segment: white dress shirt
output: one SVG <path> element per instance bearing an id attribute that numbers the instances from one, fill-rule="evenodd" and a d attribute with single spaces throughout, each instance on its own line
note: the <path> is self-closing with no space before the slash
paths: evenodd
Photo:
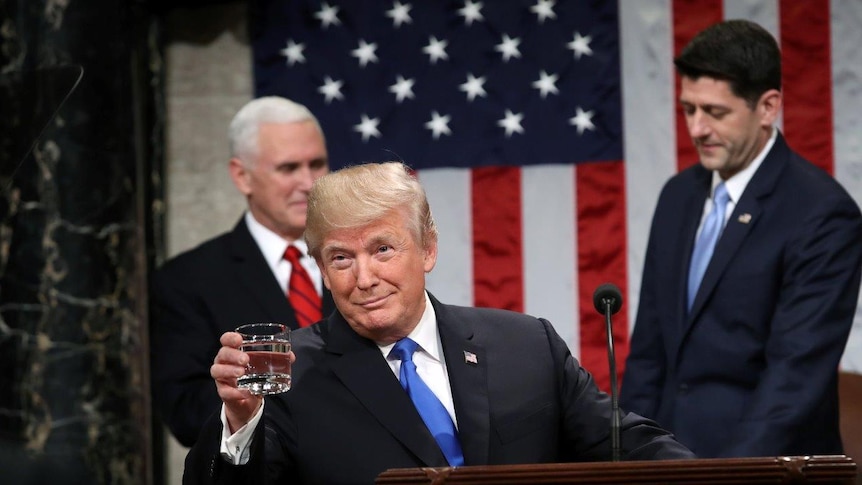
<path id="1" fill-rule="evenodd" d="M 448 373 L 437 328 L 436 314 L 426 292 L 425 296 L 426 306 L 419 323 L 408 336 L 419 345 L 413 356 L 413 361 L 417 368 L 417 373 L 425 383 L 443 404 L 453 421 L 457 430 L 457 423 Z M 382 346 L 378 346 L 396 377 L 400 379 L 400 372 L 401 360 L 389 355 L 395 343 Z"/>
<path id="2" fill-rule="evenodd" d="M 322 278 L 320 270 L 313 258 L 308 255 L 308 248 L 304 239 L 299 239 L 292 241 L 288 241 L 261 224 L 254 217 L 248 210 L 245 215 L 245 220 L 252 237 L 260 249 L 267 264 L 275 276 L 283 292 L 287 295 L 289 284 L 289 279 L 292 271 L 291 264 L 283 257 L 288 246 L 293 245 L 299 249 L 301 254 L 300 263 L 309 275 L 319 295 L 322 295 Z"/>
<path id="3" fill-rule="evenodd" d="M 729 198 L 724 216 L 725 224 L 735 208 L 736 204 L 740 199 L 747 185 L 773 146 L 778 134 L 777 128 L 773 127 L 771 136 L 763 148 L 748 167 L 724 181 L 726 186 Z M 714 203 L 713 198 L 715 189 L 722 181 L 717 171 L 713 171 L 710 195 L 705 202 L 699 227 L 697 233 L 696 238 L 698 237 L 702 229 L 707 216 L 712 209 Z"/>

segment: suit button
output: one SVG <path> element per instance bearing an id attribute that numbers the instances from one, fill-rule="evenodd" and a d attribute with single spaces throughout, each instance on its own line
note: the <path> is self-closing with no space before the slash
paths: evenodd
<path id="1" fill-rule="evenodd" d="M 688 392 L 689 388 L 688 384 L 684 383 L 683 383 L 679 385 L 678 389 L 678 393 L 681 394 L 685 394 Z"/>

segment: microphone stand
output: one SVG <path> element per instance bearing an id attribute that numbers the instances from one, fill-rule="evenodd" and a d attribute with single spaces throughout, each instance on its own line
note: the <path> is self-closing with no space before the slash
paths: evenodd
<path id="1" fill-rule="evenodd" d="M 605 315 L 608 343 L 608 351 L 610 375 L 611 387 L 611 403 L 612 407 L 611 428 L 612 461 L 616 462 L 620 461 L 620 429 L 619 402 L 617 386 L 617 376 L 611 318 L 612 313 L 611 309 L 613 301 L 607 297 L 602 300 L 605 310 Z"/>

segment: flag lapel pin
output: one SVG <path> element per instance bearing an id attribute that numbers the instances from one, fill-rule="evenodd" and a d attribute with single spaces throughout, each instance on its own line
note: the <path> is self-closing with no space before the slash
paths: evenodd
<path id="1" fill-rule="evenodd" d="M 464 351 L 464 353 L 465 363 L 477 365 L 475 364 L 478 364 L 478 360 L 476 354 L 473 353 L 468 351 Z"/>
<path id="2" fill-rule="evenodd" d="M 740 215 L 739 214 L 738 220 L 740 223 L 747 224 L 751 221 L 752 217 L 750 213 L 744 213 Z"/>

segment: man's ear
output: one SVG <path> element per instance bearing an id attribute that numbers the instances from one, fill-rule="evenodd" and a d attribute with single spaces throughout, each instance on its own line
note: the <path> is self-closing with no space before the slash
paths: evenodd
<path id="1" fill-rule="evenodd" d="M 772 126 L 776 121 L 780 112 L 782 104 L 782 93 L 775 89 L 770 89 L 763 93 L 760 98 L 757 108 L 761 119 L 761 125 L 766 126 Z"/>
<path id="2" fill-rule="evenodd" d="M 423 267 L 425 272 L 429 274 L 436 264 L 438 246 L 436 238 L 427 243 L 425 249 L 424 262 Z"/>
<path id="3" fill-rule="evenodd" d="M 251 189 L 249 177 L 250 176 L 249 171 L 242 160 L 234 157 L 229 160 L 229 174 L 234 184 L 241 193 L 247 196 L 251 193 Z"/>

